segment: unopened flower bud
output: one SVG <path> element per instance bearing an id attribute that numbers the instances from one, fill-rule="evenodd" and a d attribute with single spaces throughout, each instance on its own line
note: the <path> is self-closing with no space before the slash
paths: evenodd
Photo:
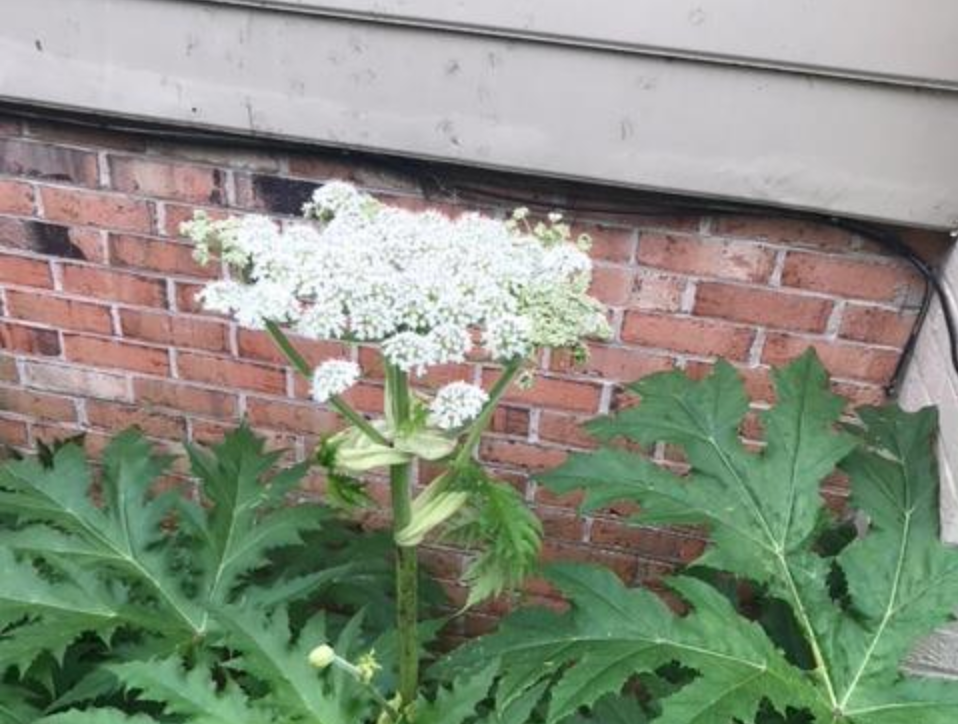
<path id="1" fill-rule="evenodd" d="M 324 644 L 314 648 L 310 653 L 308 657 L 309 664 L 314 667 L 321 670 L 325 669 L 333 663 L 336 658 L 336 654 L 333 648 L 328 645 Z"/>

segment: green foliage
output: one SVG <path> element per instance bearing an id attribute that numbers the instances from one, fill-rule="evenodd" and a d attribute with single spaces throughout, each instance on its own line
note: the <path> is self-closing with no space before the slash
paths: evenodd
<path id="1" fill-rule="evenodd" d="M 899 667 L 917 640 L 948 620 L 958 596 L 958 551 L 946 549 L 938 540 L 936 468 L 932 448 L 936 417 L 932 409 L 910 414 L 893 407 L 861 409 L 862 429 L 839 430 L 837 425 L 844 403 L 828 391 L 826 375 L 812 352 L 775 373 L 777 405 L 762 414 L 766 445 L 759 453 L 746 450 L 738 435 L 749 402 L 732 367 L 721 363 L 710 378 L 695 383 L 677 372 L 654 376 L 632 386 L 642 404 L 591 425 L 592 432 L 611 443 L 620 438 L 646 445 L 666 443 L 682 447 L 692 469 L 686 476 L 677 475 L 624 448 L 609 445 L 596 452 L 574 456 L 544 480 L 557 493 L 585 488 L 585 511 L 621 501 L 638 503 L 642 522 L 706 525 L 713 544 L 696 564 L 729 573 L 775 604 L 754 621 L 744 617 L 716 575 L 672 577 L 667 583 L 689 608 L 678 616 L 649 591 L 628 589 L 609 572 L 576 566 L 557 566 L 548 576 L 572 603 L 569 614 L 523 611 L 506 622 L 501 631 L 454 654 L 447 667 L 475 666 L 497 658 L 503 667 L 495 701 L 498 710 L 549 682 L 547 722 L 564 721 L 642 675 L 659 676 L 674 661 L 693 671 L 695 676 L 658 701 L 655 721 L 665 724 L 809 721 L 867 724 L 952 723 L 958 702 L 958 685 L 904 675 Z M 824 508 L 819 484 L 839 465 L 852 480 L 851 503 L 867 521 L 866 532 L 852 539 Z"/>
<path id="2" fill-rule="evenodd" d="M 388 538 L 352 531 L 320 505 L 287 505 L 286 495 L 298 485 L 306 466 L 278 467 L 279 453 L 266 453 L 263 441 L 242 427 L 209 452 L 190 448 L 191 471 L 198 483 L 196 501 L 177 490 L 156 491 L 171 461 L 154 455 L 149 444 L 136 432 L 121 433 L 105 450 L 100 470 L 90 465 L 76 444 L 58 446 L 43 457 L 10 462 L 0 469 L 0 520 L 9 521 L 0 531 L 0 724 L 131 722 L 196 722 L 200 724 L 294 722 L 353 724 L 373 716 L 370 694 L 342 672 L 317 672 L 306 663 L 310 648 L 330 641 L 342 656 L 362 655 L 383 639 L 383 627 L 394 610 Z"/>

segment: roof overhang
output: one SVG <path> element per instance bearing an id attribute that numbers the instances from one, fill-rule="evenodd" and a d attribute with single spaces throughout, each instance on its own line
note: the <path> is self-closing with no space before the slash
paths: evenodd
<path id="1" fill-rule="evenodd" d="M 958 227 L 958 47 L 948 35 L 958 24 L 958 6 L 949 0 L 847 0 L 843 2 L 772 4 L 758 0 L 484 0 L 475 4 L 442 0 L 10 0 L 0 31 L 0 100 L 430 159 L 636 188 L 741 200 L 935 228 Z"/>

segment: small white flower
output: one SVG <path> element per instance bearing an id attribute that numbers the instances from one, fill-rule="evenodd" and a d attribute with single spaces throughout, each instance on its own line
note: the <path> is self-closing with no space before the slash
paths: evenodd
<path id="1" fill-rule="evenodd" d="M 563 214 L 557 212 L 553 212 L 548 214 L 548 219 L 550 223 L 555 224 L 559 223 L 563 218 Z"/>
<path id="2" fill-rule="evenodd" d="M 458 428 L 477 417 L 488 399 L 488 395 L 481 387 L 462 381 L 456 381 L 439 389 L 429 408 L 429 423 L 442 429 L 449 430 Z"/>
<path id="3" fill-rule="evenodd" d="M 334 396 L 340 395 L 354 385 L 360 376 L 361 370 L 357 364 L 348 360 L 330 360 L 320 364 L 314 371 L 312 383 L 312 398 L 321 403 L 325 402 Z"/>

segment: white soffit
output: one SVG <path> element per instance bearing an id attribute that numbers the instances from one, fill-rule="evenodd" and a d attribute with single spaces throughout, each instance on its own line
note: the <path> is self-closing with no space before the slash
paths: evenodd
<path id="1" fill-rule="evenodd" d="M 632 7 L 607 0 L 588 3 L 594 24 L 580 23 L 582 37 L 617 37 L 616 43 L 575 43 L 571 0 L 553 0 L 564 12 L 541 16 L 559 24 L 541 32 L 566 39 L 557 43 L 494 32 L 488 17 L 482 33 L 450 27 L 439 17 L 428 25 L 383 14 L 399 0 L 380 0 L 375 13 L 356 0 L 348 18 L 332 16 L 313 0 L 279 3 L 200 2 L 188 0 L 7 0 L 0 36 L 0 96 L 2 100 L 431 159 L 624 186 L 751 201 L 938 228 L 958 227 L 958 92 L 925 86 L 952 82 L 934 57 L 908 67 L 880 66 L 881 57 L 862 57 L 855 72 L 802 73 L 722 62 L 643 51 L 643 42 L 625 52 L 630 11 L 616 15 L 613 6 Z M 447 16 L 474 3 L 410 0 L 405 6 Z M 833 56 L 801 61 L 806 68 L 852 66 Z M 506 2 L 483 0 L 489 13 L 506 11 Z M 923 0 L 916 5 L 937 6 L 945 19 L 951 16 L 944 4 Z M 885 76 L 882 82 L 844 76 Z M 712 48 L 712 56 L 734 51 Z"/>

